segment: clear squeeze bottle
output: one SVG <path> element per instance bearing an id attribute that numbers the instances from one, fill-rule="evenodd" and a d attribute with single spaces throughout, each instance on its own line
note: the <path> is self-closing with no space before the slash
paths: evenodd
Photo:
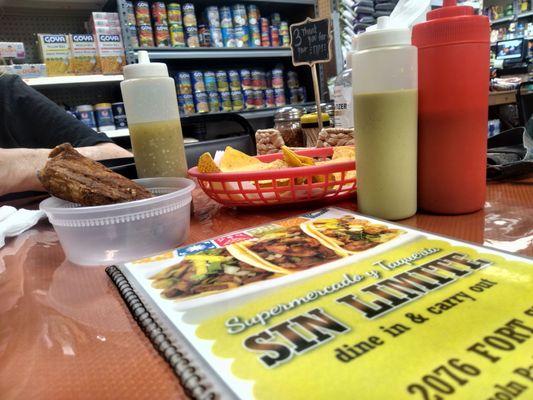
<path id="1" fill-rule="evenodd" d="M 352 68 L 352 56 L 356 47 L 356 43 L 357 37 L 354 37 L 352 41 L 352 50 L 346 54 L 346 63 L 345 67 L 337 77 L 335 80 L 334 93 L 334 100 L 335 108 L 334 121 L 335 127 L 349 129 L 354 128 L 353 111 Z"/>
<path id="2" fill-rule="evenodd" d="M 187 164 L 185 154 L 176 92 L 174 80 L 169 77 L 166 63 L 150 63 L 148 53 L 144 51 L 139 51 L 139 63 L 124 67 L 124 80 L 121 84 L 121 88 L 136 166 L 139 177 L 187 177 Z"/>
<path id="3" fill-rule="evenodd" d="M 417 199 L 417 48 L 411 45 L 411 34 L 409 28 L 389 27 L 389 17 L 379 17 L 376 29 L 359 35 L 357 52 L 353 56 L 352 66 L 357 73 L 353 75 L 354 113 L 356 138 L 357 184 L 358 209 L 363 213 L 386 219 L 395 220 L 409 217 L 416 213 Z"/>

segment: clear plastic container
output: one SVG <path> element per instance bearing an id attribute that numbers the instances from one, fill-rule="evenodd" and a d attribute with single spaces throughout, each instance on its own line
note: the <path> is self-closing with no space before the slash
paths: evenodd
<path id="1" fill-rule="evenodd" d="M 193 181 L 183 178 L 146 178 L 134 180 L 139 184 L 149 189 L 157 197 L 124 203 L 100 206 L 84 207 L 53 197 L 44 200 L 40 205 L 40 209 L 46 213 L 50 222 L 54 227 L 68 259 L 78 265 L 94 265 L 111 264 L 133 260 L 157 254 L 176 247 L 186 239 L 189 234 L 191 193 L 195 186 Z"/>

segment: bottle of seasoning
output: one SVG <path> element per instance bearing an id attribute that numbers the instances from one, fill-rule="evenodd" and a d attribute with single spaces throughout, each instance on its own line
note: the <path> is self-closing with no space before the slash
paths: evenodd
<path id="1" fill-rule="evenodd" d="M 301 123 L 302 131 L 304 134 L 304 141 L 306 147 L 316 147 L 319 133 L 320 129 L 318 122 L 318 116 L 316 112 L 311 114 L 306 114 L 301 117 Z M 330 116 L 326 113 L 322 113 L 322 117 L 323 127 L 326 128 L 330 126 Z"/>
<path id="2" fill-rule="evenodd" d="M 174 80 L 168 76 L 168 70 L 165 63 L 151 63 L 146 51 L 138 51 L 139 63 L 124 67 L 124 81 L 120 84 L 125 107 L 136 166 L 139 177 L 160 177 L 164 176 L 187 177 L 187 164 L 185 154 Z"/>
<path id="3" fill-rule="evenodd" d="M 280 132 L 286 146 L 291 147 L 302 147 L 304 142 L 302 129 L 300 121 L 303 111 L 301 108 L 295 107 L 283 107 L 276 112 L 274 116 L 274 128 Z"/>
<path id="4" fill-rule="evenodd" d="M 381 218 L 395 220 L 409 217 L 416 213 L 417 205 L 417 187 L 416 183 L 417 171 L 417 48 L 411 45 L 411 36 L 409 28 L 388 27 L 389 17 L 379 17 L 376 30 L 366 32 L 359 35 L 357 52 L 353 56 L 352 66 L 355 71 L 353 83 L 357 173 L 357 188 L 358 208 L 363 213 Z"/>
<path id="5" fill-rule="evenodd" d="M 419 112 L 418 201 L 421 208 L 434 213 L 458 214 L 476 211 L 484 207 L 486 184 L 486 167 L 488 100 L 487 84 L 489 72 L 490 28 L 487 16 L 475 15 L 471 6 L 456 6 L 456 0 L 444 0 L 444 7 L 427 13 L 427 22 L 415 25 L 413 29 L 413 44 L 418 47 L 419 78 Z"/>

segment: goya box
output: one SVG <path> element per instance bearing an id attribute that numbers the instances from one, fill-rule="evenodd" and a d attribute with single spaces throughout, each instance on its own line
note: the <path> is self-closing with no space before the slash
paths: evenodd
<path id="1" fill-rule="evenodd" d="M 70 55 L 69 36 L 62 34 L 38 34 L 38 39 L 41 58 L 47 69 L 48 76 L 52 76 L 69 75 L 69 61 Z"/>
<path id="2" fill-rule="evenodd" d="M 120 35 L 111 35 L 99 34 L 97 37 L 97 47 L 101 70 L 103 74 L 118 74 L 122 73 L 122 69 L 125 64 L 125 59 L 123 43 Z"/>
<path id="3" fill-rule="evenodd" d="M 92 34 L 70 34 L 69 36 L 71 47 L 71 55 L 69 65 L 70 72 L 77 75 L 90 74 L 95 74 L 100 73 L 100 67 L 97 56 L 96 42 Z"/>

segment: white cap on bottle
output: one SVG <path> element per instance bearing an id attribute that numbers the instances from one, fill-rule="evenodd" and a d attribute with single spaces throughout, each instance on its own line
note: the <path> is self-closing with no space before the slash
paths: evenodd
<path id="1" fill-rule="evenodd" d="M 169 77 L 167 65 L 164 63 L 151 63 L 149 57 L 148 51 L 138 51 L 138 63 L 125 66 L 123 69 L 124 78 L 125 80 L 130 79 L 146 78 L 155 77 Z"/>
<path id="2" fill-rule="evenodd" d="M 411 45 L 411 30 L 408 28 L 400 28 L 390 27 L 389 22 L 389 16 L 382 16 L 377 19 L 377 25 L 375 30 L 367 31 L 359 35 L 357 50 L 360 51 L 373 48 L 384 47 L 399 45 Z"/>

